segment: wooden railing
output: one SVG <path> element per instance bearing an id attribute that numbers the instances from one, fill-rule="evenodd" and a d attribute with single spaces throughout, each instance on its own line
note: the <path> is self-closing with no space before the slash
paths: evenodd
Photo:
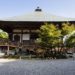
<path id="1" fill-rule="evenodd" d="M 7 40 L 9 41 L 5 41 L 1 40 L 0 42 L 0 46 L 1 44 L 3 46 L 4 44 L 4 46 L 7 45 L 18 47 L 31 48 L 35 48 L 37 46 L 34 40 L 26 40 L 21 43 L 20 42 L 12 41 Z"/>

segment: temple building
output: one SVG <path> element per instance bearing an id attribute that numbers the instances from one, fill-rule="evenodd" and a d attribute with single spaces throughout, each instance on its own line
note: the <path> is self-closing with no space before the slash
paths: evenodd
<path id="1" fill-rule="evenodd" d="M 75 19 L 71 18 L 66 18 L 58 16 L 53 15 L 46 13 L 41 9 L 38 7 L 37 7 L 33 13 L 23 15 L 19 16 L 11 17 L 6 19 L 0 20 L 0 28 L 7 32 L 9 35 L 9 41 L 14 42 L 12 43 L 17 44 L 18 43 L 23 45 L 26 46 L 34 46 L 35 44 L 35 39 L 38 38 L 38 31 L 41 25 L 43 25 L 45 23 L 52 23 L 61 25 L 62 22 L 68 22 L 75 23 Z"/>

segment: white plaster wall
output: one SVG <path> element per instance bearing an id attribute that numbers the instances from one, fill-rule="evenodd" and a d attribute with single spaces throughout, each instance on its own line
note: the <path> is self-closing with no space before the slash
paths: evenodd
<path id="1" fill-rule="evenodd" d="M 30 40 L 30 34 L 23 34 L 23 40 Z"/>

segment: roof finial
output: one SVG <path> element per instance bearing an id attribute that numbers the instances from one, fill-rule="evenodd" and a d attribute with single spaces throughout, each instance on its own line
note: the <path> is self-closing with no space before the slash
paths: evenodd
<path id="1" fill-rule="evenodd" d="M 35 11 L 40 12 L 43 10 L 39 8 L 39 5 L 35 10 Z"/>

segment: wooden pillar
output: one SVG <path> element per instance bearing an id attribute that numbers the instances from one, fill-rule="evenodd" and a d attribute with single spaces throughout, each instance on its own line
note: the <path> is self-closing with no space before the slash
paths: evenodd
<path id="1" fill-rule="evenodd" d="M 9 45 L 7 45 L 7 55 L 9 55 L 9 51 L 10 49 Z"/>
<path id="2" fill-rule="evenodd" d="M 23 29 L 21 29 L 20 38 L 20 43 L 19 45 L 22 49 L 23 43 Z"/>
<path id="3" fill-rule="evenodd" d="M 30 37 L 30 41 L 29 39 L 30 43 L 32 42 L 31 37 L 31 27 L 29 31 Z"/>

